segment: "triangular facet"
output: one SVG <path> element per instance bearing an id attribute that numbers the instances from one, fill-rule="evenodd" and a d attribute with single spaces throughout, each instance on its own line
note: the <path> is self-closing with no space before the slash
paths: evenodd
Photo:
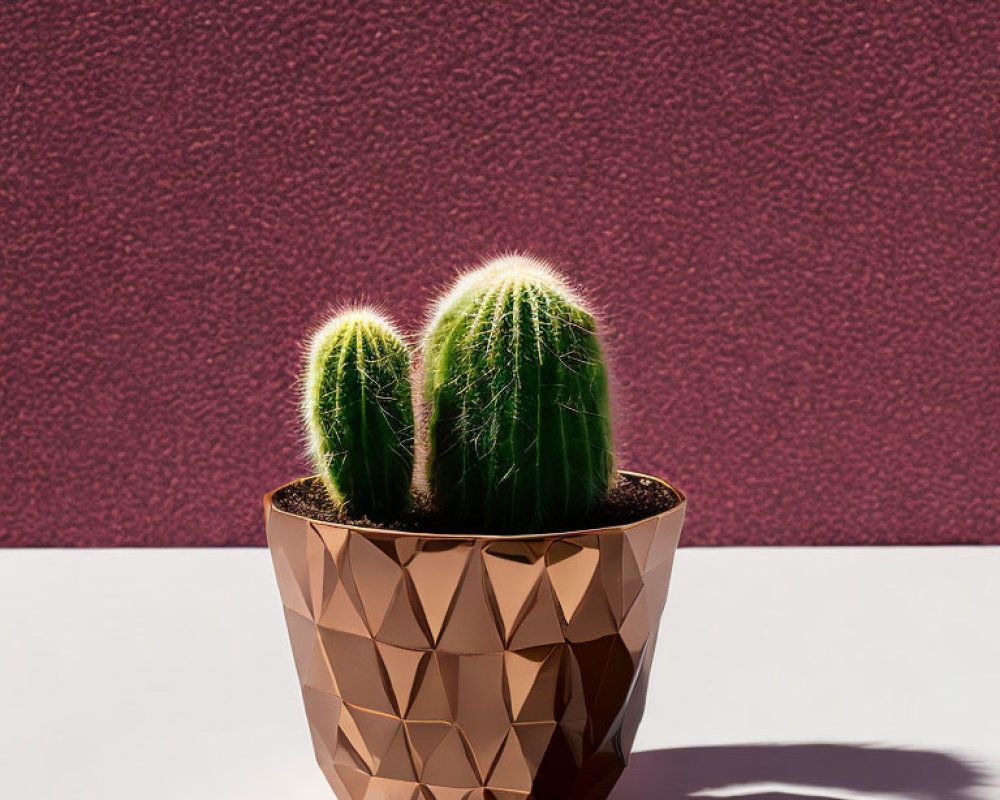
<path id="1" fill-rule="evenodd" d="M 517 722 L 551 721 L 560 710 L 562 703 L 560 676 L 561 657 L 564 645 L 534 648 L 528 651 L 510 652 L 505 654 L 508 684 L 510 694 L 512 717 Z M 515 691 L 515 683 L 520 685 Z"/>
<path id="2" fill-rule="evenodd" d="M 337 525 L 332 525 L 317 523 L 312 523 L 313 528 L 318 532 L 338 569 L 342 566 L 344 553 L 346 548 L 349 536 L 348 529 Z"/>
<path id="3" fill-rule="evenodd" d="M 402 569 L 377 546 L 363 535 L 352 531 L 348 548 L 348 557 L 350 568 L 365 614 L 370 630 L 378 630 L 402 580 Z"/>
<path id="4" fill-rule="evenodd" d="M 446 620 L 438 641 L 439 648 L 458 654 L 469 654 L 500 653 L 504 648 L 484 586 L 484 569 L 481 558 L 470 559 L 459 585 L 456 599 Z"/>
<path id="5" fill-rule="evenodd" d="M 302 695 L 313 738 L 314 749 L 318 760 L 324 760 L 330 763 L 337 748 L 337 739 L 339 726 L 342 713 L 342 704 L 339 698 L 307 687 L 303 687 Z"/>
<path id="6" fill-rule="evenodd" d="M 556 600 L 548 578 L 543 575 L 538 584 L 534 596 L 530 601 L 528 610 L 522 619 L 517 624 L 508 644 L 508 648 L 519 650 L 539 646 L 560 643 L 565 639 L 558 614 Z"/>
<path id="7" fill-rule="evenodd" d="M 644 578 L 644 586 L 643 593 L 646 597 L 647 614 L 652 627 L 654 620 L 658 623 L 665 604 L 669 588 L 673 559 L 673 554 L 668 558 L 645 573 Z"/>
<path id="8" fill-rule="evenodd" d="M 638 523 L 626 529 L 625 538 L 633 552 L 635 559 L 641 570 L 645 571 L 653 540 L 656 535 L 658 521 L 655 517 Z"/>
<path id="9" fill-rule="evenodd" d="M 657 524 L 656 533 L 653 540 L 645 567 L 647 572 L 673 557 L 678 541 L 680 530 L 671 518 L 661 518 L 656 519 Z"/>
<path id="10" fill-rule="evenodd" d="M 505 704 L 500 701 L 503 683 L 504 654 L 500 652 L 477 655 L 466 655 L 461 657 L 459 670 L 458 707 L 455 720 L 465 735 L 468 746 L 474 756 L 478 774 L 484 778 L 495 759 L 510 727 L 510 721 Z M 484 699 L 493 695 L 493 700 L 488 702 Z"/>
<path id="11" fill-rule="evenodd" d="M 457 693 L 457 674 L 451 674 L 451 670 L 441 671 L 441 661 L 445 654 L 430 652 L 426 661 L 418 673 L 406 715 L 408 719 L 419 720 L 441 720 L 454 718 L 453 700 Z"/>
<path id="12" fill-rule="evenodd" d="M 310 603 L 309 578 L 302 538 L 302 530 L 297 519 L 289 520 L 283 515 L 272 514 L 268 524 L 268 535 L 272 560 L 283 605 L 301 615 L 313 619 L 313 614 Z"/>
<path id="13" fill-rule="evenodd" d="M 594 580 L 582 597 L 567 628 L 566 635 L 567 639 L 573 642 L 591 640 L 617 632 L 618 624 L 610 607 L 609 600 L 600 580 Z M 618 590 L 616 586 L 616 595 Z"/>
<path id="14" fill-rule="evenodd" d="M 348 728 L 352 731 L 356 741 L 360 742 L 360 733 L 354 724 L 352 719 L 348 719 L 349 712 L 342 704 L 341 721 L 337 736 L 337 747 L 333 755 L 333 763 L 348 766 L 368 773 L 369 767 L 364 760 L 346 733 Z"/>
<path id="15" fill-rule="evenodd" d="M 348 796 L 352 798 L 365 798 L 370 784 L 375 778 L 362 772 L 345 765 L 337 764 L 335 768 L 337 775 L 343 783 L 348 793 Z"/>
<path id="16" fill-rule="evenodd" d="M 489 543 L 483 550 L 483 558 L 492 591 L 503 625 L 505 640 L 509 640 L 516 623 L 532 596 L 544 569 L 543 543 L 521 542 L 500 542 Z"/>
<path id="17" fill-rule="evenodd" d="M 373 774 L 377 765 L 377 759 L 376 754 L 371 753 L 357 724 L 353 714 L 354 709 L 349 705 L 344 704 L 342 708 L 339 723 L 339 730 L 340 734 L 357 756 L 363 763 L 368 772 Z M 338 764 L 341 759 L 337 758 Z"/>
<path id="18" fill-rule="evenodd" d="M 370 635 L 361 614 L 350 595 L 344 582 L 340 580 L 331 592 L 319 621 L 322 627 L 362 636 Z"/>
<path id="19" fill-rule="evenodd" d="M 650 634 L 650 622 L 647 611 L 643 590 L 637 598 L 631 609 L 620 627 L 619 634 L 625 646 L 632 655 L 633 662 L 638 664 L 638 659 L 643 651 Z"/>
<path id="20" fill-rule="evenodd" d="M 538 723 L 523 723 L 515 724 L 514 729 L 521 746 L 521 750 L 529 770 L 535 774 L 545 754 L 550 741 L 557 726 L 555 722 L 542 722 Z"/>
<path id="21" fill-rule="evenodd" d="M 643 577 L 641 568 L 636 560 L 631 547 L 627 543 L 622 549 L 620 579 L 620 610 L 616 616 L 619 621 L 624 620 L 628 615 L 643 586 Z"/>
<path id="22" fill-rule="evenodd" d="M 550 546 L 546 554 L 547 570 L 565 621 L 571 621 L 593 578 L 599 562 L 599 552 L 597 547 L 582 546 L 575 541 L 563 540 L 555 540 Z"/>
<path id="23" fill-rule="evenodd" d="M 506 681 L 509 695 L 511 718 L 516 721 L 527 699 L 546 660 L 554 649 L 555 645 L 550 645 L 518 651 L 505 651 L 504 656 Z"/>
<path id="24" fill-rule="evenodd" d="M 411 751 L 414 757 L 414 763 L 423 782 L 427 781 L 423 766 L 434 753 L 451 727 L 450 723 L 440 722 L 428 722 L 405 720 L 404 726 L 408 736 Z"/>
<path id="25" fill-rule="evenodd" d="M 599 679 L 596 693 L 588 705 L 588 717 L 587 721 L 588 741 L 600 743 L 599 747 L 611 743 L 607 740 L 620 729 L 620 718 L 638 676 L 638 671 L 632 661 L 631 655 L 619 637 L 611 637 L 611 646 L 603 672 Z"/>
<path id="26" fill-rule="evenodd" d="M 399 719 L 383 714 L 375 713 L 353 706 L 345 704 L 361 736 L 364 745 L 371 757 L 370 763 L 372 767 L 373 774 L 380 774 L 382 762 L 388 752 L 397 734 L 401 732 L 401 723 Z"/>
<path id="27" fill-rule="evenodd" d="M 471 764 L 459 731 L 456 727 L 450 725 L 435 749 L 424 761 L 420 780 L 425 783 L 456 787 L 471 787 L 479 784 L 479 780 Z"/>
<path id="28" fill-rule="evenodd" d="M 409 743 L 402 725 L 399 723 L 393 739 L 389 744 L 380 760 L 377 776 L 398 781 L 416 781 L 415 767 L 411 758 Z"/>
<path id="29" fill-rule="evenodd" d="M 431 658 L 429 652 L 411 650 L 390 645 L 380 642 L 375 642 L 392 687 L 392 699 L 398 715 L 404 716 L 408 709 L 422 660 Z"/>
<path id="30" fill-rule="evenodd" d="M 318 643 L 316 625 L 312 620 L 297 613 L 285 606 L 284 613 L 296 671 L 300 681 L 308 674 L 310 665 L 314 656 L 314 651 Z"/>
<path id="31" fill-rule="evenodd" d="M 596 544 L 599 548 L 599 561 L 595 579 L 589 588 L 588 593 L 599 592 L 605 596 L 608 605 L 616 622 L 622 618 L 621 575 L 623 556 L 623 552 L 629 549 L 620 535 L 602 535 L 592 537 Z M 588 539 L 591 537 L 580 537 Z"/>
<path id="32" fill-rule="evenodd" d="M 419 537 L 413 536 L 397 537 L 394 542 L 396 550 L 396 560 L 402 566 L 407 566 L 413 559 L 417 553 L 420 541 Z"/>
<path id="33" fill-rule="evenodd" d="M 318 632 L 316 631 L 314 652 L 305 676 L 301 680 L 303 688 L 307 687 L 331 695 L 336 695 L 339 699 L 340 693 L 333 672 L 328 660 Z"/>
<path id="34" fill-rule="evenodd" d="M 517 735 L 511 730 L 508 734 L 498 757 L 492 769 L 488 779 L 488 788 L 515 791 L 530 791 L 533 777 L 524 758 Z"/>
<path id="35" fill-rule="evenodd" d="M 395 714 L 395 710 L 388 697 L 389 680 L 372 640 L 368 638 L 321 628 L 320 634 L 326 656 L 337 678 L 337 683 L 344 701 L 353 705 L 386 714 Z"/>
<path id="36" fill-rule="evenodd" d="M 314 618 L 318 619 L 321 615 L 325 599 L 329 597 L 339 578 L 338 568 L 318 531 L 311 522 L 307 528 L 306 541 L 306 555 L 309 571 L 310 604 L 314 614 Z"/>
<path id="37" fill-rule="evenodd" d="M 579 671 L 582 681 L 583 696 L 588 709 L 593 707 L 614 641 L 618 637 L 609 635 L 590 641 L 573 642 L 569 646 L 569 650 L 579 667 Z"/>
<path id="38" fill-rule="evenodd" d="M 406 578 L 400 584 L 376 636 L 379 640 L 396 646 L 417 649 L 432 647 L 433 641 L 423 619 L 415 614 L 415 606 L 419 608 L 419 602 L 414 589 Z"/>
<path id="39" fill-rule="evenodd" d="M 408 567 L 408 572 L 419 598 L 426 620 L 434 641 L 438 639 L 466 565 L 471 549 L 465 543 L 439 542 L 425 542 L 422 550 L 413 558 Z"/>

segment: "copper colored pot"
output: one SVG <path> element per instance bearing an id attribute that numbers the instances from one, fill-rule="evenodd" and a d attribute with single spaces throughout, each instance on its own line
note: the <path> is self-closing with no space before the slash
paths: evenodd
<path id="1" fill-rule="evenodd" d="M 265 499 L 268 538 L 318 763 L 340 800 L 600 800 L 609 793 L 627 761 L 644 705 L 648 675 L 686 502 L 658 515 L 619 527 L 530 536 L 459 536 L 355 528 L 310 520 L 275 508 L 270 494 Z"/>

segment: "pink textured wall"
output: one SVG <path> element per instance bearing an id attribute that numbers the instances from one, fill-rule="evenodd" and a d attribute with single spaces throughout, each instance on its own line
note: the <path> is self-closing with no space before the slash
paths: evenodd
<path id="1" fill-rule="evenodd" d="M 329 306 L 360 296 L 381 300 L 412 331 L 432 295 L 460 267 L 501 248 L 524 248 L 562 264 L 603 308 L 619 381 L 621 463 L 671 478 L 692 496 L 687 544 L 998 542 L 998 159 L 1000 155 L 1000 9 L 990 3 L 854 2 L 716 3 L 611 4 L 422 3 L 6 3 L 0 18 L 0 126 L 2 258 L 3 544 L 261 544 L 261 494 L 303 472 L 293 397 L 299 336 Z"/>

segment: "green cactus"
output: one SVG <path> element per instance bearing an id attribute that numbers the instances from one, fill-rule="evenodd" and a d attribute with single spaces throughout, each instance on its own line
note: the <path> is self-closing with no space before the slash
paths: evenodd
<path id="1" fill-rule="evenodd" d="M 454 524 L 492 533 L 525 533 L 556 529 L 584 519 L 608 492 L 614 475 L 607 372 L 594 319 L 561 278 L 543 263 L 523 256 L 504 256 L 461 278 L 438 307 L 424 337 L 424 394 L 428 409 L 427 477 L 436 505 Z"/>
<path id="2" fill-rule="evenodd" d="M 413 412 L 411 397 L 409 349 L 387 320 L 373 311 L 359 308 L 330 319 L 311 339 L 304 379 L 303 413 L 311 456 L 333 500 L 356 518 L 391 520 L 409 507 L 414 455 Z"/>

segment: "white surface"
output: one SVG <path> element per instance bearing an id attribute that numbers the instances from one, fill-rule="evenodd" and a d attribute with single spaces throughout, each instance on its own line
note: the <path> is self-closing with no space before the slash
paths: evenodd
<path id="1" fill-rule="evenodd" d="M 332 797 L 314 761 L 267 551 L 255 550 L 0 550 L 0 797 L 21 800 L 161 800 L 327 800 Z M 637 750 L 742 743 L 848 743 L 931 750 L 962 758 L 991 773 L 990 784 L 965 794 L 940 795 L 941 800 L 1000 797 L 1000 547 L 962 548 L 776 548 L 682 549 L 677 557 Z M 853 794 L 845 789 L 807 797 L 908 797 L 938 800 L 939 794 Z M 727 796 L 750 797 L 741 790 L 730 789 Z"/>

